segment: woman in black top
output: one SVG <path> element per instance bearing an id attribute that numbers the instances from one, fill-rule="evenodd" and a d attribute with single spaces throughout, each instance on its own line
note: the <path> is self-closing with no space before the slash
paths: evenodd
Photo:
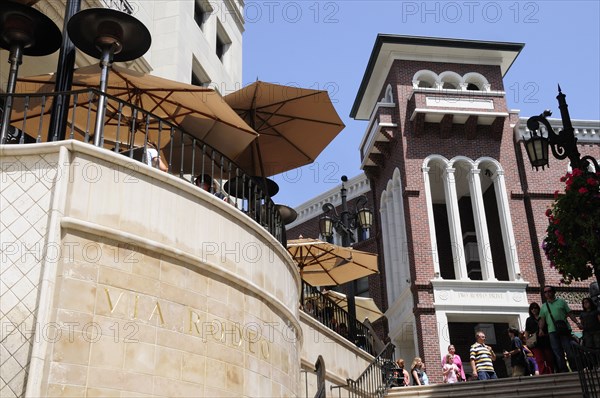
<path id="1" fill-rule="evenodd" d="M 423 367 L 422 361 L 420 357 L 415 357 L 412 363 L 411 370 L 412 380 L 412 384 L 413 386 L 418 385 L 424 385 L 423 380 L 423 370 L 422 365 Z"/>
<path id="2" fill-rule="evenodd" d="M 591 298 L 587 297 L 582 300 L 583 311 L 580 315 L 581 322 L 583 326 L 583 338 L 584 346 L 591 349 L 600 349 L 600 314 Z"/>
<path id="3" fill-rule="evenodd" d="M 549 374 L 554 373 L 554 359 L 549 339 L 547 324 L 544 328 L 544 336 L 539 336 L 537 334 L 539 329 L 539 317 L 540 307 L 538 303 L 534 302 L 529 305 L 529 316 L 526 321 L 525 330 L 525 335 L 527 339 L 533 334 L 537 335 L 537 340 L 535 347 L 529 347 L 533 353 L 539 370 L 539 374 Z"/>

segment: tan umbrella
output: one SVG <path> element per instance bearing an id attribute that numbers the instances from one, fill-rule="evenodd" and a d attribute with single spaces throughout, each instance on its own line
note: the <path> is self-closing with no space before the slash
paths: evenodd
<path id="1" fill-rule="evenodd" d="M 142 112 L 136 112 L 134 108 L 119 105 L 124 101 L 134 105 L 156 117 L 180 127 L 198 139 L 211 146 L 232 159 L 236 157 L 259 135 L 241 119 L 225 102 L 218 92 L 211 89 L 185 84 L 119 67 L 113 66 L 109 74 L 107 91 L 107 109 L 105 123 L 105 140 L 127 143 L 127 127 L 135 126 L 136 134 L 144 136 L 148 131 L 153 141 L 160 141 L 159 146 L 164 146 L 169 140 L 169 126 Z M 82 94 L 76 98 L 71 96 L 67 130 L 67 138 L 73 128 L 76 140 L 81 138 L 87 133 L 93 135 L 94 118 L 96 114 L 97 95 Z M 50 116 L 50 105 L 32 97 L 27 107 L 22 100 L 11 116 L 11 124 L 35 137 L 41 124 L 43 131 L 48 131 Z M 17 84 L 17 93 L 49 93 L 54 91 L 54 75 L 42 75 L 34 77 L 20 78 Z M 100 66 L 94 65 L 78 69 L 74 72 L 72 90 L 98 88 L 100 79 Z M 135 145 L 144 140 L 135 137 Z M 45 141 L 47 137 L 43 133 L 40 138 Z"/>
<path id="2" fill-rule="evenodd" d="M 289 240 L 287 246 L 288 250 L 298 265 L 302 279 L 312 286 L 331 286 L 340 285 L 378 272 L 377 263 L 377 255 L 348 248 L 309 238 L 294 240 Z"/>
<path id="3" fill-rule="evenodd" d="M 356 314 L 356 319 L 363 323 L 366 318 L 367 319 L 372 322 L 376 321 L 384 315 L 372 298 L 356 296 L 355 298 Z M 324 295 L 331 299 L 339 306 L 346 311 L 348 310 L 348 303 L 346 295 L 335 291 L 330 290 L 324 293 Z"/>
<path id="4" fill-rule="evenodd" d="M 261 135 L 235 160 L 245 170 L 252 175 L 269 177 L 313 162 L 322 151 L 337 135 L 345 127 L 332 104 L 327 91 L 297 88 L 258 81 L 224 97 L 225 101 L 253 128 Z"/>

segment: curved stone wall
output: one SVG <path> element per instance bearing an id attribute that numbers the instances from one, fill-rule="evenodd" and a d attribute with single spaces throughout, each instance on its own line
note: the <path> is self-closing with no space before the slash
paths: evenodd
<path id="1" fill-rule="evenodd" d="M 179 179 L 125 158 L 88 145 L 68 141 L 64 143 L 3 147 L 2 160 L 56 158 L 54 178 L 48 188 L 51 196 L 40 256 L 41 276 L 37 286 L 39 294 L 26 394 L 38 396 L 117 396 L 121 394 L 157 396 L 297 396 L 299 389 L 302 331 L 298 322 L 299 274 L 283 247 L 258 225 L 234 207 Z"/>

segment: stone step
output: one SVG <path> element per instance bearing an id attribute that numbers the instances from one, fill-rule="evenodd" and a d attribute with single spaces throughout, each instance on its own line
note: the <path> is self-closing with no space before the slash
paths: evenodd
<path id="1" fill-rule="evenodd" d="M 527 398 L 582 398 L 582 392 L 579 378 L 577 373 L 534 376 L 527 376 L 484 381 L 476 381 L 464 383 L 448 384 L 439 384 L 419 387 L 415 386 L 394 388 L 388 391 L 388 397 L 392 398 L 411 397 L 433 398 L 454 397 L 469 398 L 469 397 L 502 398 L 512 397 Z"/>

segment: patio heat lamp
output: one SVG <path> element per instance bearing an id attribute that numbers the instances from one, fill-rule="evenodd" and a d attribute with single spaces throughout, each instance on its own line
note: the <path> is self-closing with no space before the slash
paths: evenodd
<path id="1" fill-rule="evenodd" d="M 113 62 L 127 62 L 138 58 L 147 52 L 151 44 L 151 37 L 150 33 L 143 23 L 134 17 L 120 11 L 102 8 L 91 8 L 79 12 L 71 17 L 67 28 L 70 39 L 77 48 L 89 56 L 100 59 L 101 74 L 99 90 L 102 94 L 98 101 L 98 111 L 96 117 L 94 135 L 94 146 L 103 146 L 103 136 L 104 120 L 106 109 L 106 99 L 105 95 L 108 83 L 109 69 Z"/>
<path id="2" fill-rule="evenodd" d="M 9 58 L 10 68 L 6 91 L 7 96 L 4 108 L 0 133 L 0 144 L 6 143 L 13 98 L 10 94 L 14 94 L 18 72 L 23 56 L 43 56 L 51 54 L 58 50 L 62 41 L 62 35 L 59 29 L 51 19 L 37 10 L 21 3 L 25 2 L 1 1 L 0 6 L 0 47 L 9 51 Z M 27 4 L 32 4 L 37 1 L 28 1 Z"/>

